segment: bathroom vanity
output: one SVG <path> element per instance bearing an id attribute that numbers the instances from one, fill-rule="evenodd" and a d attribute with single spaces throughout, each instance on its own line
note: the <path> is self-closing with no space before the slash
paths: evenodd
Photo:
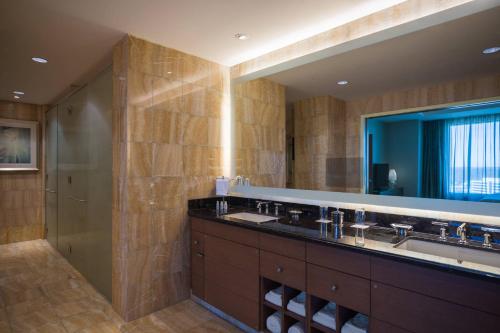
<path id="1" fill-rule="evenodd" d="M 297 223 L 292 223 L 285 211 L 274 221 L 259 223 L 217 215 L 210 205 L 200 201 L 195 204 L 190 203 L 192 284 L 192 294 L 257 331 L 266 331 L 266 318 L 278 310 L 281 314 L 281 332 L 287 332 L 289 327 L 298 321 L 303 322 L 306 332 L 340 332 L 343 325 L 358 312 L 369 316 L 369 333 L 437 332 L 497 332 L 500 326 L 500 267 L 464 262 L 408 250 L 403 246 L 395 246 L 406 239 L 396 239 L 392 229 L 374 226 L 368 233 L 365 246 L 356 246 L 347 222 L 345 235 L 341 240 L 328 235 L 321 235 L 307 216 Z M 323 326 L 312 320 L 312 315 L 329 302 L 336 302 L 335 329 Z M 306 314 L 302 316 L 287 310 L 286 303 L 302 291 L 306 293 Z M 283 285 L 283 299 L 281 307 L 266 301 L 264 297 L 267 292 Z M 437 244 L 438 235 L 416 232 L 409 234 L 406 240 L 419 236 Z M 251 203 L 244 207 L 231 207 L 232 211 L 251 211 Z M 484 251 L 498 256 L 498 245 L 493 245 L 493 249 Z M 450 237 L 450 246 L 454 246 L 455 238 Z"/>

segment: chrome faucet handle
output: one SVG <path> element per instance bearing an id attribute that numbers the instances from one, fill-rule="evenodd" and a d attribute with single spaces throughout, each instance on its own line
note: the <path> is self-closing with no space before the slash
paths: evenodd
<path id="1" fill-rule="evenodd" d="M 395 229 L 398 236 L 402 237 L 406 237 L 408 233 L 409 232 L 413 230 L 413 226 L 407 224 L 393 223 L 392 222 L 391 227 Z"/>
<path id="2" fill-rule="evenodd" d="M 275 211 L 275 216 L 278 216 L 279 214 L 279 210 L 282 205 L 281 203 L 274 203 Z"/>
<path id="3" fill-rule="evenodd" d="M 492 248 L 492 244 L 491 239 L 492 238 L 490 233 L 500 233 L 500 229 L 499 228 L 489 227 L 481 227 L 481 230 L 486 232 L 483 234 L 484 240 L 482 246 L 486 248 Z"/>
<path id="4" fill-rule="evenodd" d="M 440 226 L 440 233 L 439 240 L 444 241 L 448 240 L 447 239 L 447 236 L 446 229 L 449 225 L 449 223 L 448 222 L 436 221 L 432 221 L 431 224 L 433 225 Z"/>
<path id="5" fill-rule="evenodd" d="M 467 238 L 467 233 L 466 231 L 467 223 L 463 222 L 459 227 L 458 226 L 456 232 L 458 237 L 460 237 L 459 244 L 463 244 L 464 245 L 468 243 Z"/>

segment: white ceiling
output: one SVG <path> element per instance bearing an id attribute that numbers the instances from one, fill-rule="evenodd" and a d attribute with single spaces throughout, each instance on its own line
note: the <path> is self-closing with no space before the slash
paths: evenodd
<path id="1" fill-rule="evenodd" d="M 500 53 L 488 55 L 481 54 L 483 49 L 494 46 L 500 46 L 500 6 L 489 10 L 379 43 L 361 48 L 329 58 L 268 76 L 271 80 L 287 85 L 287 103 L 309 97 L 330 95 L 347 100 L 365 96 L 379 94 L 384 92 L 446 81 L 496 73 L 500 73 Z M 345 86 L 336 85 L 339 80 L 349 80 L 349 84 Z"/>
<path id="2" fill-rule="evenodd" d="M 0 4 L 0 99 L 12 100 L 12 90 L 23 90 L 26 94 L 21 101 L 39 104 L 51 103 L 74 83 L 80 83 L 87 73 L 95 72 L 110 62 L 111 48 L 124 34 L 128 33 L 226 65 L 232 65 L 254 57 L 398 3 L 403 0 L 248 0 L 86 0 L 79 1 L 66 0 L 2 0 Z M 30 60 L 34 55 L 49 58 L 49 63 L 45 65 L 34 64 Z M 240 32 L 248 34 L 251 38 L 244 41 L 234 40 L 233 35 Z"/>

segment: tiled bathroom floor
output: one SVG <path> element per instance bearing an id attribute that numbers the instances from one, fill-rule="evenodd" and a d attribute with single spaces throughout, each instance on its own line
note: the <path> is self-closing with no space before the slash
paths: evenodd
<path id="1" fill-rule="evenodd" d="M 65 333 L 151 333 L 155 332 L 176 333 L 201 333 L 206 332 L 235 333 L 241 331 L 190 300 L 185 301 L 132 322 L 124 323 L 107 302 L 67 261 L 44 240 L 37 240 L 4 245 L 0 245 L 0 333 L 28 333 L 32 332 Z"/>

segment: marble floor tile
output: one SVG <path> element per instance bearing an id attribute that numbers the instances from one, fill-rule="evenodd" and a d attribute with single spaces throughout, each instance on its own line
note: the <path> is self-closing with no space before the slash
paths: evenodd
<path id="1" fill-rule="evenodd" d="M 192 301 L 187 300 L 126 324 L 114 311 L 106 299 L 101 295 L 55 250 L 44 239 L 10 244 L 0 245 L 0 333 L 204 333 L 208 332 L 223 333 L 236 333 L 241 331 Z"/>

